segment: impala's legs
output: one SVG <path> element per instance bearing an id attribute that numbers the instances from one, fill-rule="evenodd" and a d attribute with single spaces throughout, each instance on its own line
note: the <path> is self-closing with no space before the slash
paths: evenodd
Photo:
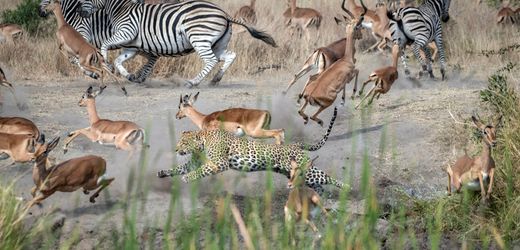
<path id="1" fill-rule="evenodd" d="M 86 136 L 88 138 L 92 141 L 97 141 L 98 139 L 97 135 L 94 133 L 90 131 L 90 127 L 88 128 L 86 128 L 74 131 L 70 133 L 69 132 L 68 138 L 65 139 L 63 149 L 65 154 L 68 150 L 68 146 L 77 136 L 82 135 Z"/>

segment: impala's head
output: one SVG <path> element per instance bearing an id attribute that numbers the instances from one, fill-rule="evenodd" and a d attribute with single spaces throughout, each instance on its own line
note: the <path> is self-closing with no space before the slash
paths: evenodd
<path id="1" fill-rule="evenodd" d="M 184 131 L 176 146 L 175 152 L 176 151 L 179 155 L 183 155 L 190 154 L 196 152 L 201 152 L 204 148 L 204 143 L 202 139 L 199 134 L 204 131 Z"/>
<path id="2" fill-rule="evenodd" d="M 474 115 L 474 116 L 471 117 L 474 125 L 479 129 L 482 135 L 483 140 L 487 145 L 491 147 L 495 147 L 497 143 L 496 138 L 496 131 L 497 127 L 501 124 L 502 116 L 499 117 L 494 125 L 491 123 L 487 125 L 484 125 L 479 118 Z"/>
<path id="3" fill-rule="evenodd" d="M 85 92 L 82 96 L 78 104 L 80 107 L 86 107 L 88 102 L 93 102 L 98 95 L 101 94 L 106 87 L 107 86 L 104 86 L 100 87 L 100 89 L 96 91 L 93 91 L 93 87 L 91 85 Z"/>
<path id="4" fill-rule="evenodd" d="M 364 11 L 357 19 L 346 7 L 345 5 L 347 0 L 343 0 L 341 7 L 345 13 L 346 15 L 341 16 L 343 17 L 342 19 L 334 18 L 336 22 L 338 25 L 343 24 L 347 25 L 346 26 L 346 32 L 347 36 L 352 35 L 354 40 L 358 40 L 362 38 L 362 32 L 361 34 L 362 25 L 361 25 L 364 19 L 364 16 L 367 10 L 367 8 L 364 4 L 362 0 L 360 1 Z"/>
<path id="5" fill-rule="evenodd" d="M 40 5 L 39 3 L 38 13 L 40 17 L 47 17 L 49 13 L 46 11 L 46 7 L 54 0 L 41 0 Z"/>
<path id="6" fill-rule="evenodd" d="M 290 173 L 289 180 L 287 184 L 287 188 L 291 189 L 296 187 L 300 187 L 305 181 L 305 175 L 307 170 L 312 166 L 314 161 L 317 157 L 309 161 L 305 164 L 305 166 L 298 165 L 298 163 L 294 157 L 291 157 L 290 161 L 291 167 Z"/>
<path id="7" fill-rule="evenodd" d="M 103 9 L 105 6 L 105 0 L 79 0 L 82 4 L 76 9 L 76 13 L 77 11 L 81 17 L 85 18 L 89 17 L 94 13 L 100 9 Z"/>
<path id="8" fill-rule="evenodd" d="M 61 5 L 60 0 L 42 0 L 40 3 L 40 4 L 38 9 L 40 17 L 47 17 L 51 11 L 52 12 L 53 12 L 55 8 L 61 8 Z"/>
<path id="9" fill-rule="evenodd" d="M 36 152 L 35 153 L 35 160 L 37 164 L 46 164 L 47 167 L 48 163 L 48 159 L 47 158 L 49 153 L 58 145 L 60 138 L 61 137 L 55 137 L 51 142 L 47 143 L 44 144 L 37 148 Z"/>
<path id="10" fill-rule="evenodd" d="M 193 107 L 194 102 L 197 100 L 199 93 L 198 91 L 195 95 L 196 96 L 192 96 L 192 94 L 188 95 L 180 96 L 180 100 L 178 108 L 180 108 L 179 109 L 176 115 L 176 119 L 181 119 L 187 116 L 187 109 Z"/>

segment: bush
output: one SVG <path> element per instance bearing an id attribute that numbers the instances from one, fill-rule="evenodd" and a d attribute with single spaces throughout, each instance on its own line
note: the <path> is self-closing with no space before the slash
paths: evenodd
<path id="1" fill-rule="evenodd" d="M 39 0 L 23 0 L 17 7 L 16 9 L 12 10 L 6 10 L 0 14 L 3 20 L 3 23 L 12 23 L 17 24 L 23 27 L 23 29 L 33 35 L 36 34 L 39 30 L 40 23 L 43 19 L 38 15 Z"/>

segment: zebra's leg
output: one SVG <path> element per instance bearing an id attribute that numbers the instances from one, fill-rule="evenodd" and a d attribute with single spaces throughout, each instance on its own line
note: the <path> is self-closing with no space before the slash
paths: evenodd
<path id="1" fill-rule="evenodd" d="M 424 46 L 424 44 L 423 44 L 417 40 L 416 39 L 412 46 L 413 52 L 415 56 L 419 61 L 421 65 L 422 69 L 422 71 L 427 71 L 427 66 L 426 62 L 420 54 L 419 50 L 423 48 Z M 422 74 L 421 72 L 420 74 Z M 430 56 L 431 58 L 431 55 Z"/>
<path id="2" fill-rule="evenodd" d="M 154 55 L 148 54 L 144 54 L 144 55 L 148 60 L 146 64 L 135 74 L 130 74 L 127 79 L 132 82 L 139 83 L 140 83 L 144 82 L 151 73 L 152 73 L 154 66 L 158 59 L 158 57 Z"/>
<path id="3" fill-rule="evenodd" d="M 107 68 L 111 70 L 113 66 L 109 64 L 108 55 L 108 49 L 115 49 L 119 48 L 123 45 L 129 43 L 136 38 L 138 34 L 137 35 L 138 29 L 135 27 L 127 27 L 121 28 L 121 27 L 117 30 L 121 30 L 116 33 L 110 38 L 103 42 L 101 47 L 100 52 L 103 58 Z M 130 58 L 135 56 L 136 51 L 129 49 L 123 49 L 121 55 L 116 58 L 116 64 L 117 62 L 121 63 Z M 121 64 L 119 68 L 118 66 L 118 71 L 125 77 L 127 77 L 128 73 Z"/>
<path id="4" fill-rule="evenodd" d="M 426 62 L 427 66 L 427 70 L 429 74 L 430 78 L 434 78 L 433 74 L 432 65 L 433 60 L 432 57 L 431 51 L 428 45 L 427 45 L 422 48 L 422 49 L 424 53 L 425 58 L 424 58 Z"/>
<path id="5" fill-rule="evenodd" d="M 129 76 L 131 76 L 123 65 L 124 62 L 134 57 L 137 53 L 137 51 L 132 49 L 123 49 L 118 57 L 114 60 L 114 64 L 117 69 L 118 72 L 124 77 L 130 80 Z"/>
<path id="6" fill-rule="evenodd" d="M 435 37 L 435 43 L 437 47 L 439 57 L 439 61 L 441 65 L 441 72 L 442 80 L 445 80 L 445 68 L 446 64 L 444 46 L 443 48 L 442 30 L 440 29 L 437 30 Z"/>
<path id="7" fill-rule="evenodd" d="M 400 51 L 401 55 L 401 59 L 404 69 L 405 74 L 406 76 L 410 76 L 410 71 L 408 67 L 407 61 L 407 57 L 405 53 L 405 49 L 406 47 L 404 46 L 402 47 L 401 48 L 401 53 Z"/>
<path id="8" fill-rule="evenodd" d="M 222 68 L 219 70 L 212 80 L 210 84 L 213 85 L 215 85 L 219 83 L 222 78 L 224 74 L 234 61 L 236 57 L 236 55 L 234 52 L 225 50 L 219 57 L 219 59 L 224 61 Z"/>
<path id="9" fill-rule="evenodd" d="M 215 66 L 218 62 L 218 60 L 214 53 L 212 49 L 212 46 L 210 42 L 202 42 L 198 43 L 194 43 L 193 46 L 195 50 L 202 59 L 204 63 L 204 66 L 201 72 L 193 79 L 188 81 L 189 82 L 185 85 L 190 88 L 199 85 L 200 83 L 209 73 Z"/>

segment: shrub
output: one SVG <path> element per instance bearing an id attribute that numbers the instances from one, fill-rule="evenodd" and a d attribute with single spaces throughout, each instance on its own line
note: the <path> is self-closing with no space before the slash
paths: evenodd
<path id="1" fill-rule="evenodd" d="M 12 23 L 20 25 L 25 30 L 31 34 L 36 34 L 39 30 L 40 23 L 43 19 L 38 15 L 39 0 L 23 0 L 17 7 L 16 9 L 12 10 L 6 10 L 0 14 L 2 18 L 4 23 Z"/>

